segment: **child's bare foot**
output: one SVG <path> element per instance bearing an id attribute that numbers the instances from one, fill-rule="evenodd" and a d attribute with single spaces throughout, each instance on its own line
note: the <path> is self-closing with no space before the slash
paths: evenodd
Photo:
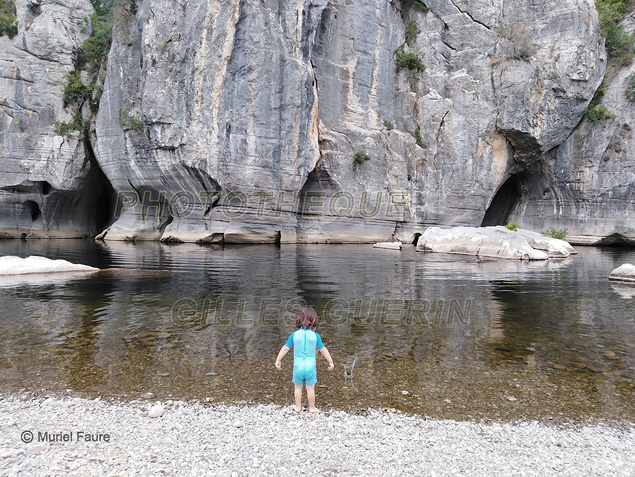
<path id="1" fill-rule="evenodd" d="M 310 408 L 309 411 L 311 413 L 321 413 L 321 410 L 316 407 L 312 408 Z"/>
<path id="2" fill-rule="evenodd" d="M 294 404 L 293 409 L 296 413 L 300 413 L 302 410 L 302 409 L 300 406 L 299 408 L 295 405 Z"/>

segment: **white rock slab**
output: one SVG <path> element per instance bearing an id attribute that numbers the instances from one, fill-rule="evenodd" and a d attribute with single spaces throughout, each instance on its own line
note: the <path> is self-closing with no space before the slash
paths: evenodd
<path id="1" fill-rule="evenodd" d="M 80 264 L 76 264 L 63 260 L 53 260 L 43 257 L 35 256 L 31 256 L 27 258 L 22 258 L 14 256 L 4 256 L 0 258 L 0 276 L 38 274 L 60 273 L 65 272 L 96 272 L 100 269 Z"/>
<path id="2" fill-rule="evenodd" d="M 403 245 L 402 242 L 382 242 L 378 243 L 374 243 L 373 248 L 387 249 L 392 250 L 401 250 Z"/>
<path id="3" fill-rule="evenodd" d="M 525 260 L 546 260 L 550 257 L 545 251 L 537 250 L 530 246 L 525 236 L 517 231 L 511 231 L 501 225 L 494 227 L 457 227 L 444 229 L 433 227 L 427 229 L 418 241 L 417 251 L 427 251 L 441 253 L 461 254 L 508 259 Z"/>
<path id="4" fill-rule="evenodd" d="M 567 241 L 551 237 L 545 236 L 537 232 L 523 229 L 519 229 L 517 232 L 521 234 L 526 238 L 529 245 L 534 249 L 544 251 L 549 255 L 549 258 L 565 258 L 572 254 L 577 254 L 577 252 Z"/>

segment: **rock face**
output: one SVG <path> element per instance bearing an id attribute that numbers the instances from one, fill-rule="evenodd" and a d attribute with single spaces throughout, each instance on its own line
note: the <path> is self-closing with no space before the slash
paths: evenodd
<path id="1" fill-rule="evenodd" d="M 523 226 L 539 230 L 554 226 L 568 229 L 567 241 L 580 244 L 626 244 L 635 245 L 635 221 L 633 217 L 635 198 L 635 105 L 626 98 L 627 77 L 635 73 L 635 64 L 622 70 L 609 82 L 603 104 L 617 117 L 595 123 L 585 118 L 564 143 L 550 151 L 543 159 L 528 170 L 518 175 L 508 183 L 508 198 L 513 204 L 510 219 L 519 221 Z"/>
<path id="2" fill-rule="evenodd" d="M 113 240 L 158 240 L 223 242 L 374 242 L 398 239 L 410 242 L 429 225 L 500 225 L 512 217 L 530 227 L 568 226 L 575 235 L 633 234 L 633 220 L 627 213 L 632 196 L 635 159 L 627 149 L 609 153 L 610 161 L 592 154 L 593 174 L 572 159 L 581 140 L 596 145 L 584 136 L 585 121 L 576 129 L 593 94 L 604 76 L 606 57 L 592 0 L 563 0 L 537 4 L 522 2 L 442 0 L 426 1 L 427 9 L 406 6 L 411 2 L 303 0 L 295 3 L 266 0 L 183 1 L 145 0 L 116 24 L 93 141 L 66 140 L 52 135 L 50 124 L 63 114 L 61 101 L 62 77 L 53 78 L 49 100 L 57 112 L 32 129 L 33 137 L 46 134 L 74 151 L 61 158 L 48 154 L 46 172 L 32 172 L 22 163 L 32 161 L 36 152 L 15 146 L 2 162 L 11 164 L 11 188 L 0 196 L 13 212 L 0 216 L 0 226 L 18 236 L 27 226 L 51 234 L 91 233 L 108 220 L 96 220 L 98 210 L 112 223 L 100 237 Z M 395 71 L 396 51 L 403 45 L 403 52 L 417 54 L 425 66 L 425 72 Z M 83 17 L 89 9 L 89 1 L 67 0 L 51 3 L 43 1 L 41 6 Z M 44 191 L 69 187 L 75 199 L 56 207 L 43 206 Z M 33 33 L 26 30 L 26 6 L 20 6 L 20 35 L 15 40 L 0 39 L 11 48 Z M 73 25 L 60 36 L 77 46 L 82 37 Z M 111 185 L 117 193 L 116 205 L 94 191 Z M 3 126 L 2 144 L 14 144 L 22 136 Z M 72 49 L 63 49 L 69 57 L 58 76 L 72 69 Z M 16 92 L 3 88 L 4 102 L 15 101 Z M 22 57 L 8 61 L 13 76 Z M 405 29 L 405 18 L 416 21 L 417 29 Z M 83 219 L 71 220 L 55 214 L 81 215 Z M 543 194 L 548 189 L 557 200 Z"/>
<path id="3" fill-rule="evenodd" d="M 93 12 L 89 0 L 41 1 L 16 1 L 19 32 L 14 39 L 0 36 L 0 237 L 77 237 L 93 235 L 110 220 L 102 207 L 107 198 L 107 182 L 90 152 L 90 143 L 79 138 L 78 132 L 66 137 L 55 134 L 53 125 L 55 121 L 71 121 L 71 114 L 64 109 L 63 97 L 67 74 L 74 70 L 76 51 L 88 34 L 80 32 L 82 19 Z"/>
<path id="4" fill-rule="evenodd" d="M 629 264 L 624 264 L 611 272 L 609 279 L 611 280 L 616 281 L 630 282 L 635 283 L 635 265 Z"/>
<path id="5" fill-rule="evenodd" d="M 417 251 L 459 254 L 486 257 L 493 257 L 506 259 L 537 260 L 546 260 L 550 258 L 563 258 L 568 257 L 572 248 L 565 241 L 542 237 L 543 241 L 535 237 L 536 233 L 529 231 L 512 231 L 503 226 L 474 228 L 470 227 L 458 227 L 447 229 L 431 227 L 418 239 Z"/>

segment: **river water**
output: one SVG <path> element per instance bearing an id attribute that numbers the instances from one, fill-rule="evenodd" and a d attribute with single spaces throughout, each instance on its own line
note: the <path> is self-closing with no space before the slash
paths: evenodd
<path id="1" fill-rule="evenodd" d="M 327 372 L 325 360 L 318 356 L 317 406 L 361 411 L 370 408 L 389 407 L 439 418 L 468 419 L 585 419 L 635 420 L 635 286 L 614 285 L 606 277 L 621 263 L 635 263 L 635 249 L 578 247 L 579 254 L 564 260 L 524 263 L 498 260 L 477 264 L 465 256 L 417 253 L 411 245 L 398 252 L 357 245 L 214 246 L 113 243 L 62 240 L 56 241 L 0 241 L 0 255 L 37 255 L 95 266 L 105 270 L 89 275 L 0 278 L 0 392 L 71 390 L 86 395 L 136 399 L 150 391 L 158 399 L 209 399 L 213 402 L 291 403 L 292 355 L 285 357 L 281 373 L 274 368 L 275 355 L 293 330 L 292 315 L 300 304 L 313 305 L 322 319 L 318 330 L 336 362 L 335 372 Z M 343 369 L 356 359 L 352 379 L 346 378 Z"/>

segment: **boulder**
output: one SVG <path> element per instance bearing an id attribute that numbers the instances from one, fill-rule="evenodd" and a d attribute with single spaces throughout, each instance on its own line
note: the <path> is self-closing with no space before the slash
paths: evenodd
<path id="1" fill-rule="evenodd" d="M 458 227 L 446 229 L 434 227 L 427 229 L 420 238 L 417 245 L 417 251 L 424 251 L 471 255 L 480 255 L 484 257 L 491 257 L 507 259 L 534 260 L 547 260 L 550 256 L 544 251 L 535 249 L 528 242 L 527 238 L 518 231 L 512 231 L 502 226 L 477 228 L 471 227 Z"/>
<path id="2" fill-rule="evenodd" d="M 577 254 L 576 250 L 566 241 L 545 236 L 537 232 L 523 229 L 519 229 L 517 232 L 521 234 L 526 238 L 529 245 L 534 249 L 547 252 L 549 258 L 565 258 L 572 254 Z"/>
<path id="3" fill-rule="evenodd" d="M 630 282 L 635 283 L 635 265 L 629 264 L 624 264 L 612 271 L 608 280 L 625 282 Z"/>

